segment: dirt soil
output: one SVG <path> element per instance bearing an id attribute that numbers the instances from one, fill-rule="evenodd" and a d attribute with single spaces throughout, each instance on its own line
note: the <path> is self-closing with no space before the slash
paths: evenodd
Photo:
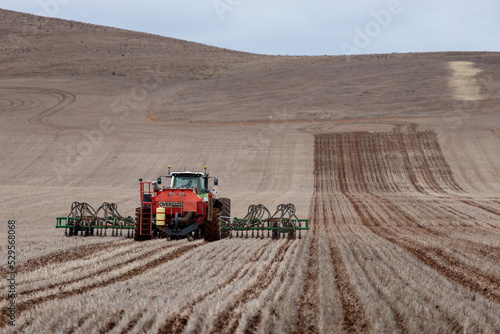
<path id="1" fill-rule="evenodd" d="M 300 333 L 365 332 L 499 332 L 500 323 L 500 53 L 463 52 L 303 57 L 255 55 L 141 33 L 0 10 L 0 210 L 1 254 L 7 260 L 7 220 L 16 220 L 16 328 L 8 325 L 5 296 L 1 300 L 0 332 L 123 333 L 127 332 Z M 139 203 L 139 177 L 149 181 L 166 173 L 168 164 L 175 170 L 200 171 L 206 164 L 211 175 L 219 178 L 218 195 L 232 199 L 232 216 L 245 216 L 248 205 L 262 203 L 271 209 L 282 203 L 294 203 L 299 217 L 310 219 L 311 229 L 295 240 L 231 238 L 215 243 L 156 240 L 138 243 L 127 237 L 65 237 L 63 231 L 55 228 L 55 217 L 68 215 L 72 201 L 88 202 L 97 208 L 102 202 L 116 202 L 122 215 L 133 215 Z M 0 290 L 8 291 L 8 281 L 2 280 Z"/>

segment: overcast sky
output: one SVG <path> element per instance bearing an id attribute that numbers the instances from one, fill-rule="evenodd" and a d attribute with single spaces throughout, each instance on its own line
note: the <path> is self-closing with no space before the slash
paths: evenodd
<path id="1" fill-rule="evenodd" d="M 0 0 L 0 8 L 145 32 L 241 51 L 265 54 L 288 55 L 327 55 L 437 51 L 500 51 L 500 0 L 360 0 L 356 1 L 316 0 L 145 0 L 138 1 L 122 0 L 117 1 L 95 0 Z"/>

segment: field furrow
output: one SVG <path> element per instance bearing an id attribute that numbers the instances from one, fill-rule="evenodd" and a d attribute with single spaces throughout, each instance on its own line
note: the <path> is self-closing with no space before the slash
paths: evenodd
<path id="1" fill-rule="evenodd" d="M 344 314 L 347 309 L 363 327 L 349 326 L 350 320 L 343 317 L 344 330 L 375 329 L 386 332 L 426 331 L 430 330 L 463 332 L 466 328 L 483 331 L 492 330 L 488 310 L 491 306 L 498 309 L 500 293 L 500 246 L 493 235 L 498 235 L 494 200 L 483 201 L 467 199 L 467 195 L 458 184 L 444 158 L 435 133 L 428 131 L 420 132 L 411 126 L 406 129 L 400 127 L 389 133 L 345 133 L 317 135 L 315 147 L 315 215 L 320 215 L 317 224 L 321 234 L 326 235 L 335 272 L 335 279 Z M 471 293 L 473 297 L 466 302 L 455 303 L 455 309 L 442 298 L 462 300 L 460 295 Z M 420 278 L 424 272 L 435 280 L 445 280 L 447 285 L 429 285 L 430 280 Z M 481 295 L 481 306 L 475 307 L 475 314 L 468 315 L 470 304 L 478 301 Z M 422 307 L 429 304 L 437 305 L 426 316 L 422 317 Z M 430 327 L 426 322 L 429 317 L 440 320 L 438 327 Z M 356 291 L 337 284 L 346 281 L 352 283 Z M 414 262 L 415 269 L 406 268 L 408 262 Z M 492 234 L 491 241 L 481 236 L 487 233 Z M 473 206 L 477 211 L 468 210 L 464 205 Z M 476 320 L 473 325 L 463 318 Z M 460 286 L 458 296 L 454 284 Z"/>
<path id="2" fill-rule="evenodd" d="M 134 262 L 133 265 L 115 270 L 112 268 L 102 272 L 99 277 L 94 275 L 90 276 L 90 282 L 84 284 L 80 281 L 76 284 L 72 284 L 68 287 L 64 284 L 64 288 L 60 288 L 55 285 L 52 289 L 56 291 L 50 292 L 45 291 L 36 293 L 32 297 L 23 295 L 18 304 L 17 309 L 20 315 L 31 308 L 40 304 L 56 299 L 58 300 L 81 294 L 86 293 L 94 289 L 105 287 L 112 284 L 129 279 L 133 277 L 141 274 L 145 271 L 151 270 L 160 265 L 177 258 L 194 249 L 203 245 L 198 243 L 185 246 L 181 246 L 169 248 L 158 255 L 147 257 L 145 261 Z M 5 326 L 6 322 L 1 322 L 0 326 Z"/>

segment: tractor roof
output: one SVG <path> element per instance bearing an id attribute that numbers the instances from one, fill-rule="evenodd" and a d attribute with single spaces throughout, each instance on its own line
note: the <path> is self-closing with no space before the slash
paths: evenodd
<path id="1" fill-rule="evenodd" d="M 183 172 L 172 172 L 171 175 L 174 176 L 204 176 L 204 173 L 198 172 L 194 172 L 187 171 Z"/>

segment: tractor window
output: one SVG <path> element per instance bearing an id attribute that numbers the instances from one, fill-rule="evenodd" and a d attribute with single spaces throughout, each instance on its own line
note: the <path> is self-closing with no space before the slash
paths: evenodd
<path id="1" fill-rule="evenodd" d="M 198 187 L 197 178 L 198 177 L 184 176 L 177 176 L 175 180 L 175 182 L 174 186 L 177 187 L 184 187 L 189 188 L 193 187 L 196 188 Z"/>

